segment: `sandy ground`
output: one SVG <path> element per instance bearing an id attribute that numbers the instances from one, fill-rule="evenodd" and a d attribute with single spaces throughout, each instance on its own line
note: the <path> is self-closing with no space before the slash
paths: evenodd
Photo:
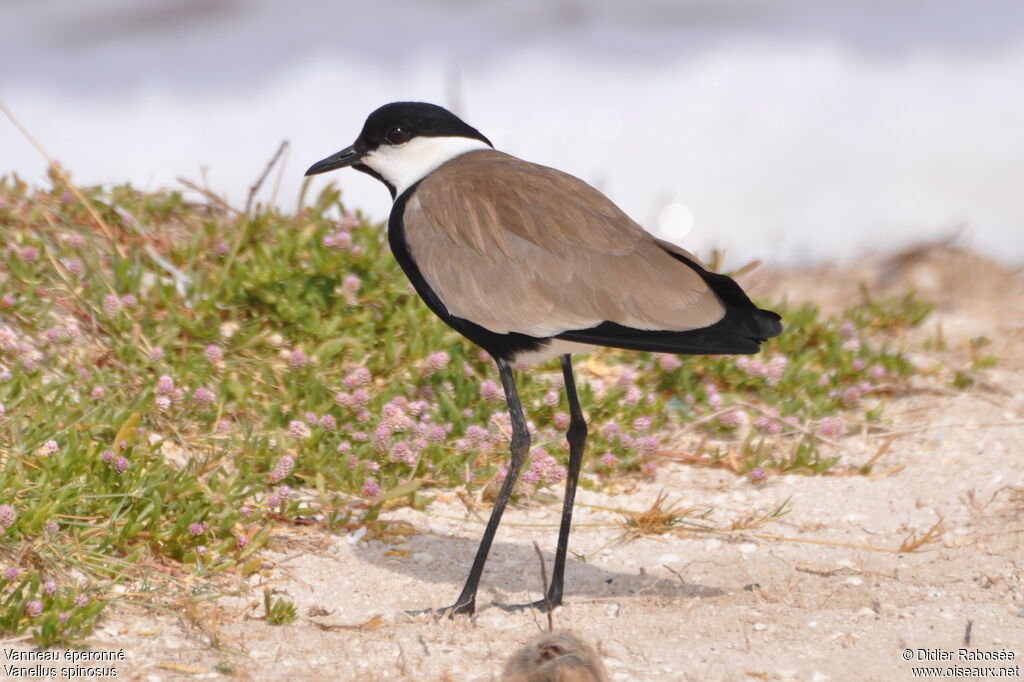
<path id="1" fill-rule="evenodd" d="M 948 368 L 914 381 L 917 389 L 887 402 L 888 431 L 847 436 L 838 444 L 843 466 L 863 464 L 891 439 L 872 476 L 777 476 L 760 486 L 722 470 L 665 462 L 654 481 L 599 493 L 581 490 L 570 550 L 586 558 L 568 564 L 566 605 L 553 615 L 554 627 L 571 630 L 598 650 L 612 680 L 912 680 L 911 666 L 1019 666 L 1024 655 L 1024 376 L 1024 286 L 1018 274 L 941 246 L 845 272 L 758 273 L 750 280 L 759 295 L 785 293 L 793 300 L 814 299 L 829 307 L 853 301 L 862 280 L 875 291 L 900 290 L 911 284 L 939 306 L 932 319 L 912 335 L 917 343 L 941 330 L 949 351 L 914 356 L 922 366 L 961 367 L 969 362 L 963 341 L 985 333 L 999 362 L 980 374 L 983 384 L 964 392 L 949 390 Z M 120 679 L 163 680 L 182 679 L 497 680 L 510 654 L 548 627 L 544 616 L 530 612 L 508 613 L 489 604 L 537 599 L 542 585 L 532 541 L 537 540 L 550 562 L 557 532 L 558 500 L 510 507 L 491 553 L 474 619 L 441 620 L 404 614 L 404 610 L 449 604 L 461 587 L 483 525 L 453 493 L 422 513 L 402 508 L 386 518 L 409 522 L 416 532 L 403 543 L 331 535 L 314 528 L 288 528 L 279 533 L 261 571 L 248 579 L 228 578 L 241 592 L 174 613 L 115 606 L 90 641 L 95 650 L 124 650 L 126 661 L 113 663 Z M 788 514 L 757 529 L 725 535 L 673 534 L 622 543 L 622 515 L 595 507 L 644 510 L 662 493 L 682 504 L 712 507 L 711 522 L 720 525 L 768 512 L 788 498 Z M 264 586 L 295 601 L 300 617 L 290 626 L 273 627 L 260 620 Z M 1014 660 L 976 663 L 956 661 L 958 648 L 1015 655 Z M 940 535 L 914 552 L 898 553 L 901 543 L 935 528 Z M 952 654 L 953 661 L 921 662 L 918 650 Z M 681 433 L 675 446 L 682 452 L 693 445 L 693 434 Z"/>

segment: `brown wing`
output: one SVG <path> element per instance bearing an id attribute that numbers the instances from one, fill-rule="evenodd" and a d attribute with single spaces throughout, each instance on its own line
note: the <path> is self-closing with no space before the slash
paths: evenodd
<path id="1" fill-rule="evenodd" d="M 427 282 L 452 314 L 498 333 L 518 332 L 543 338 L 566 331 L 589 328 L 607 321 L 642 330 L 684 331 L 709 326 L 724 316 L 723 306 L 698 273 L 666 252 L 667 247 L 642 229 L 601 193 L 573 176 L 492 150 L 470 152 L 447 162 L 424 179 L 405 207 L 405 235 L 411 254 Z M 674 246 L 673 250 L 697 261 L 693 256 Z"/>

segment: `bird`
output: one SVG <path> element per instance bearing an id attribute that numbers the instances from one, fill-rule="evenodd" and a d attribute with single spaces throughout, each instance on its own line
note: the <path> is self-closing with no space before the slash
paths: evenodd
<path id="1" fill-rule="evenodd" d="M 438 611 L 450 616 L 475 613 L 478 585 L 497 529 L 529 450 L 531 440 L 512 368 L 560 358 L 570 416 L 566 437 L 569 453 L 564 497 L 551 581 L 542 600 L 520 606 L 548 610 L 563 604 L 565 566 L 574 502 L 588 430 L 578 397 L 571 356 L 603 347 L 674 354 L 752 354 L 783 329 L 779 314 L 758 308 L 732 278 L 708 270 L 693 254 L 644 230 L 601 192 L 573 175 L 498 151 L 487 137 L 446 108 L 425 102 L 392 102 L 370 113 L 354 143 L 308 167 L 307 177 L 349 166 L 384 183 L 393 201 L 386 229 L 391 252 L 427 307 L 445 323 L 492 356 L 501 379 L 511 423 L 510 461 L 464 586 L 455 603 Z"/>

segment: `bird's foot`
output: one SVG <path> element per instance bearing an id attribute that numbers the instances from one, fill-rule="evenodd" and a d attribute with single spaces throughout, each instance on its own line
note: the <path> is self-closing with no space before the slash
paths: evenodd
<path id="1" fill-rule="evenodd" d="M 531 609 L 535 609 L 541 613 L 548 613 L 561 605 L 561 600 L 554 602 L 548 599 L 541 599 L 536 601 L 522 604 L 509 604 L 493 603 L 494 606 L 508 612 L 516 612 Z"/>
<path id="2" fill-rule="evenodd" d="M 446 617 L 452 619 L 457 615 L 473 616 L 475 612 L 475 598 L 465 602 L 458 602 L 450 606 L 441 608 L 432 608 L 404 611 L 409 615 L 415 615 L 431 614 L 435 616 L 435 620 L 439 620 Z"/>

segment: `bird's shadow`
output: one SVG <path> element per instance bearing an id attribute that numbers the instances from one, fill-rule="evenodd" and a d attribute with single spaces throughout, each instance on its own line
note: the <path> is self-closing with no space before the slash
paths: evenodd
<path id="1" fill-rule="evenodd" d="M 456 595 L 467 575 L 477 549 L 479 538 L 416 534 L 396 552 L 394 547 L 380 542 L 361 542 L 356 545 L 355 552 L 360 559 L 421 582 L 451 585 L 451 599 Z M 685 581 L 680 577 L 648 574 L 610 570 L 604 566 L 575 559 L 570 552 L 565 571 L 565 600 L 571 603 L 575 599 L 598 599 L 640 596 L 655 596 L 675 598 L 706 598 L 724 595 L 720 588 Z M 542 591 L 540 561 L 534 548 L 531 544 L 496 541 L 491 548 L 480 585 L 484 594 L 497 593 L 499 603 L 511 594 L 511 601 L 521 599 L 526 592 L 529 599 L 540 598 Z M 554 552 L 543 551 L 547 581 L 550 581 Z M 659 568 L 652 563 L 650 569 Z"/>

